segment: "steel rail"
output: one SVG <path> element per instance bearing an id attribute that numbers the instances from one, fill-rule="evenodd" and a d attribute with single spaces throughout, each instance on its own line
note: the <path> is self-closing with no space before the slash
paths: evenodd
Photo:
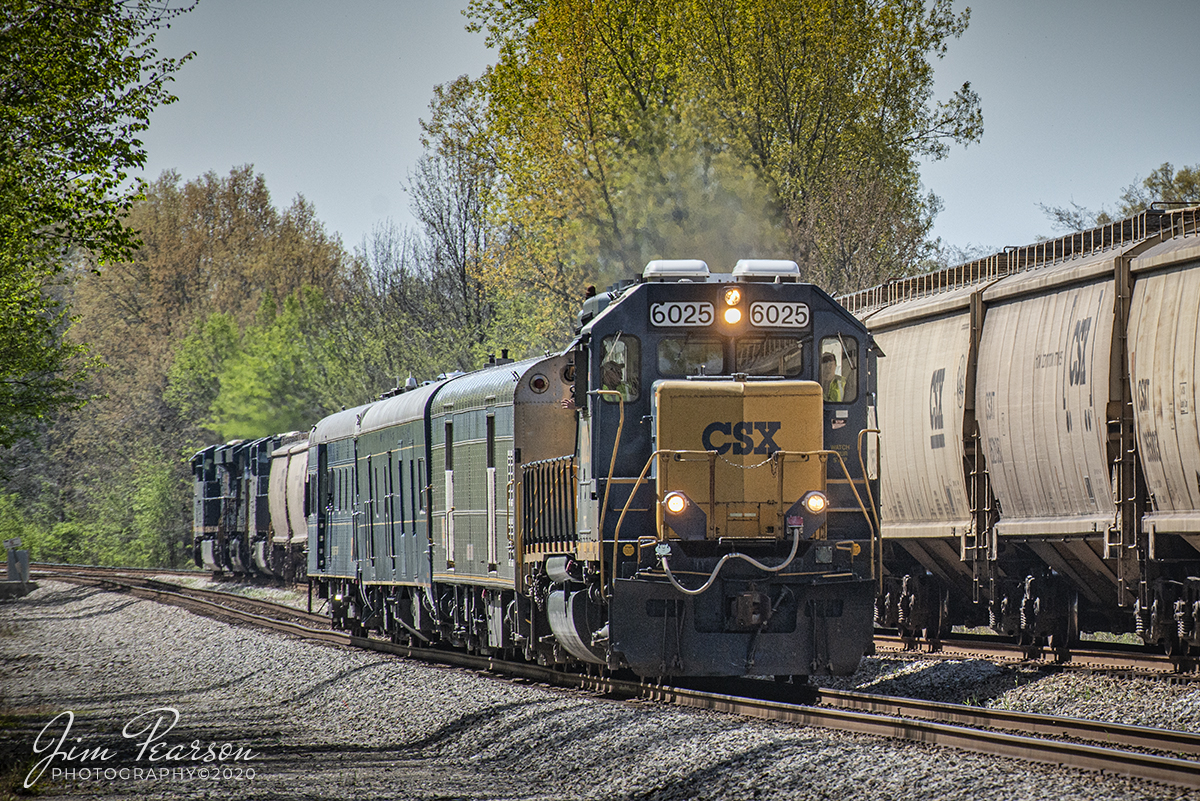
<path id="1" fill-rule="evenodd" d="M 1063 740 L 996 731 L 1014 722 L 1017 713 L 884 697 L 820 690 L 821 696 L 876 709 L 848 709 L 812 706 L 723 694 L 643 682 L 626 681 L 603 675 L 566 673 L 532 664 L 445 650 L 412 647 L 367 637 L 358 637 L 329 629 L 318 629 L 241 610 L 208 599 L 192 596 L 190 588 L 179 588 L 182 592 L 136 585 L 113 579 L 79 576 L 74 582 L 108 585 L 131 594 L 212 613 L 327 644 L 349 646 L 559 686 L 736 715 L 929 744 L 971 752 L 1122 776 L 1191 789 L 1200 789 L 1200 761 Z M 1187 733 L 1163 731 L 1154 736 L 1156 749 L 1188 754 L 1200 738 Z M 1036 734 L 1070 736 L 1075 719 L 1026 715 L 1038 720 Z M 1113 738 L 1111 732 L 1141 728 L 1095 723 L 1097 734 L 1087 735 L 1129 746 Z M 920 719 L 919 714 L 940 715 L 944 721 Z M 282 613 L 290 615 L 297 610 L 275 604 Z M 230 601 L 241 601 L 242 597 L 227 595 Z"/>
<path id="2" fill-rule="evenodd" d="M 907 654 L 936 659 L 951 659 L 972 658 L 1011 663 L 1016 662 L 1054 666 L 1059 669 L 1142 672 L 1149 674 L 1174 674 L 1186 680 L 1189 676 L 1184 670 L 1194 668 L 1190 662 L 1134 646 L 1127 650 L 1096 647 L 1072 649 L 1068 660 L 1060 662 L 1030 656 L 1026 647 L 1012 643 L 984 640 L 977 641 L 948 639 L 940 642 L 938 651 L 914 651 L 901 637 L 876 633 L 874 639 L 878 653 Z"/>
<path id="3" fill-rule="evenodd" d="M 971 752 L 1118 775 L 1193 789 L 1200 789 L 1200 761 L 1129 751 L 1070 741 L 1034 737 L 871 712 L 796 705 L 664 687 L 651 696 L 652 700 L 752 717 L 924 743 Z"/>
<path id="4" fill-rule="evenodd" d="M 225 602 L 261 609 L 265 620 L 272 614 L 284 614 L 307 621 L 316 625 L 330 624 L 329 617 L 301 609 L 262 599 L 209 589 L 183 587 L 166 583 L 153 578 L 127 575 L 116 578 L 94 570 L 88 570 L 74 575 L 64 571 L 43 571 L 38 574 L 39 578 L 72 581 L 79 579 L 86 579 L 118 587 L 126 591 L 140 589 L 149 592 L 160 592 L 166 597 L 174 596 L 209 601 L 213 607 L 228 608 Z"/>
<path id="5" fill-rule="evenodd" d="M 987 708 L 836 690 L 821 688 L 819 692 L 820 702 L 834 707 L 978 728 L 1002 729 L 1026 734 L 1077 739 L 1131 748 L 1183 754 L 1200 755 L 1200 734 L 1076 718 L 1057 717 L 993 708 Z"/>

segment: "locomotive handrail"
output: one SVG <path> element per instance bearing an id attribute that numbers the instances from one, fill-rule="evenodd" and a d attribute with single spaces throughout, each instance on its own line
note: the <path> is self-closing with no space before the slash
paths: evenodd
<path id="1" fill-rule="evenodd" d="M 882 528 L 878 510 L 871 489 L 864 451 L 865 438 L 871 434 L 881 435 L 881 428 L 867 428 L 859 431 L 857 448 L 860 466 L 872 513 L 875 517 L 875 526 L 872 532 L 872 561 L 873 571 L 878 582 L 878 590 L 882 594 Z M 878 535 L 878 549 L 876 549 L 876 535 Z M 878 463 L 879 454 L 877 449 L 876 458 Z"/>
<path id="2" fill-rule="evenodd" d="M 628 497 L 620 515 L 614 531 L 612 554 L 613 569 L 615 574 L 618 555 L 619 532 L 631 503 L 653 462 L 661 453 L 668 452 L 663 449 L 656 449 L 649 457 L 644 467 Z M 599 536 L 602 544 L 604 533 L 602 525 L 599 530 Z M 604 582 L 604 576 L 601 572 L 601 586 L 607 590 L 607 586 Z M 603 560 L 601 557 L 601 571 L 603 571 Z M 607 499 L 607 487 L 605 496 Z"/>
<path id="3" fill-rule="evenodd" d="M 607 390 L 602 389 L 588 391 L 589 396 L 593 394 L 599 396 L 616 395 L 619 405 L 619 420 L 611 456 L 609 470 L 601 506 L 598 527 L 599 540 L 602 545 L 605 518 L 608 506 L 608 498 L 611 485 L 625 417 L 625 400 L 624 393 L 616 390 Z M 605 588 L 604 562 L 602 556 L 599 560 L 600 580 L 600 586 Z M 616 554 L 614 545 L 613 565 L 615 570 Z"/>

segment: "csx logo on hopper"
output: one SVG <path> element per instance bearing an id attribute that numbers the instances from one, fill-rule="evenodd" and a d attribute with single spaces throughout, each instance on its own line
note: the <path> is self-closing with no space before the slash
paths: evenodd
<path id="1" fill-rule="evenodd" d="M 705 450 L 713 450 L 720 454 L 729 452 L 733 455 L 758 454 L 768 455 L 780 450 L 780 446 L 774 441 L 774 437 L 781 428 L 781 421 L 759 422 L 740 421 L 735 423 L 729 422 L 713 422 L 706 427 L 702 436 L 702 443 Z M 732 441 L 719 441 L 732 436 Z"/>

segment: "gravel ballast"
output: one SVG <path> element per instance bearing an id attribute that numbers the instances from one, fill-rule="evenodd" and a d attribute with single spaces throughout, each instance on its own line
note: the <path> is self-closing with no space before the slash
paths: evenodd
<path id="1" fill-rule="evenodd" d="M 634 702 L 607 700 L 364 652 L 317 645 L 251 628 L 226 625 L 175 608 L 88 588 L 44 580 L 40 589 L 21 600 L 0 604 L 0 663 L 3 667 L 0 745 L 9 784 L 0 793 L 19 787 L 40 758 L 32 748 L 61 736 L 65 718 L 43 733 L 51 719 L 68 709 L 75 714 L 70 735 L 62 746 L 92 759 L 53 761 L 36 784 L 40 798 L 183 798 L 758 799 L 764 798 L 849 799 L 1140 799 L 1189 797 L 1185 792 L 1164 786 L 906 743 Z M 1012 681 L 1004 669 L 979 665 L 870 658 L 853 684 L 866 691 L 899 693 L 898 688 L 937 684 L 936 673 L 976 685 Z M 1110 690 L 1097 703 L 1168 706 L 1177 725 L 1195 727 L 1195 694 L 1187 688 L 1162 685 L 1164 695 L 1143 700 L 1143 689 Z M 980 700 L 1063 712 L 1067 693 L 1052 676 Z M 174 761 L 138 753 L 143 737 L 123 738 L 121 729 L 145 727 L 162 712 L 132 722 L 140 714 L 163 708 L 178 710 L 178 724 L 161 738 L 160 757 L 176 746 Z M 250 753 L 251 759 L 197 760 L 211 742 Z M 1030 700 L 1035 687 L 1049 689 L 1043 701 Z"/>

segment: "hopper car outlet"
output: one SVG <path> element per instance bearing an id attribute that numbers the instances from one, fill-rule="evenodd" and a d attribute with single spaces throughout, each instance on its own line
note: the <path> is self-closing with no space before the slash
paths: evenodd
<path id="1" fill-rule="evenodd" d="M 877 351 L 868 328 L 819 288 L 799 282 L 795 262 L 740 261 L 731 274 L 712 274 L 703 261 L 651 261 L 641 277 L 585 299 L 575 338 L 562 352 L 517 362 L 502 356 L 479 371 L 397 389 L 377 401 L 323 418 L 309 433 L 210 447 L 194 457 L 196 562 L 212 570 L 305 576 L 331 611 L 335 626 L 361 635 L 371 630 L 401 642 L 436 643 L 552 664 L 629 669 L 644 677 L 849 674 L 872 646 L 874 603 L 879 588 L 878 481 L 866 474 L 877 447 L 873 431 Z"/>
<path id="2" fill-rule="evenodd" d="M 986 625 L 1033 645 L 1067 649 L 1082 631 L 1133 632 L 1177 655 L 1200 646 L 1200 431 L 1196 418 L 1195 374 L 1200 336 L 1200 234 L 1195 209 L 1152 211 L 1093 230 L 1005 252 L 941 272 L 893 282 L 842 299 L 866 324 L 886 357 L 879 361 L 878 393 L 884 574 L 876 611 L 878 623 L 934 642 L 953 625 Z"/>

